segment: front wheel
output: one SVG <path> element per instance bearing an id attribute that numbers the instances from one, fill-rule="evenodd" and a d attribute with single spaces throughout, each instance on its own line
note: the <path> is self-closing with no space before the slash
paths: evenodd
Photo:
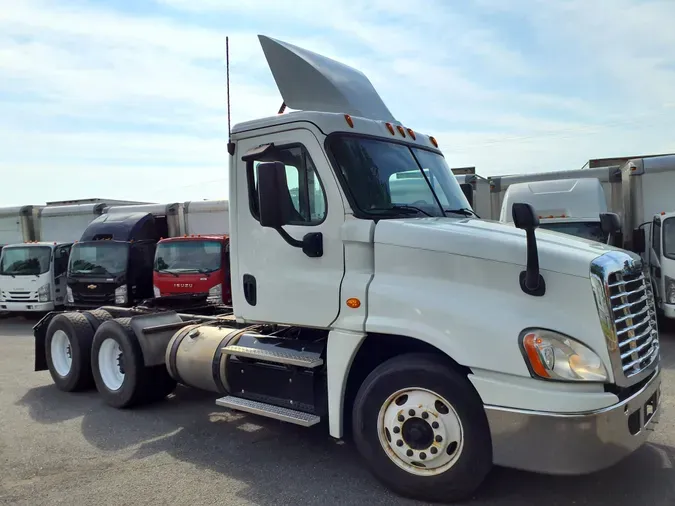
<path id="1" fill-rule="evenodd" d="M 353 407 L 353 429 L 356 446 L 376 477 L 397 493 L 422 500 L 452 502 L 467 498 L 480 486 L 492 465 L 492 449 L 489 428 L 480 398 L 466 378 L 458 373 L 443 359 L 434 355 L 412 354 L 393 358 L 377 367 L 362 384 Z"/>

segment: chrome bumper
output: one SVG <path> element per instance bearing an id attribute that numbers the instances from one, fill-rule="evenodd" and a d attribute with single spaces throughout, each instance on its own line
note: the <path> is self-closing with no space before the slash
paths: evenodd
<path id="1" fill-rule="evenodd" d="M 562 414 L 512 409 L 494 406 L 485 406 L 492 437 L 494 463 L 502 466 L 543 473 L 569 475 L 590 473 L 613 465 L 634 451 L 646 441 L 660 415 L 661 385 L 660 371 L 658 368 L 647 384 L 630 397 L 612 406 L 592 412 Z"/>

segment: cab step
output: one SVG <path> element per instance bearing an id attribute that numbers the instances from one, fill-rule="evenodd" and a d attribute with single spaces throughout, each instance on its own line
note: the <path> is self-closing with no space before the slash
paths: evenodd
<path id="1" fill-rule="evenodd" d="M 320 422 L 319 416 L 290 409 L 247 399 L 231 396 L 226 396 L 216 400 L 216 404 L 219 406 L 254 414 L 306 427 L 312 426 Z"/>
<path id="2" fill-rule="evenodd" d="M 296 366 L 312 369 L 320 366 L 324 363 L 323 359 L 319 357 L 314 353 L 310 353 L 274 347 L 274 349 L 266 348 L 258 348 L 236 345 L 231 345 L 221 349 L 224 355 L 226 354 L 271 362 Z"/>

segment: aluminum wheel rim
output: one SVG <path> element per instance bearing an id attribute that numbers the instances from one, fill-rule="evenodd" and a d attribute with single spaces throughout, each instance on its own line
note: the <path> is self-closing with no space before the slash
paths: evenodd
<path id="1" fill-rule="evenodd" d="M 50 348 L 52 363 L 56 373 L 61 377 L 66 377 L 70 372 L 72 365 L 72 350 L 70 340 L 67 334 L 62 330 L 56 330 L 52 337 Z"/>
<path id="2" fill-rule="evenodd" d="M 443 397 L 429 390 L 420 388 L 409 388 L 397 391 L 384 402 L 378 414 L 378 435 L 380 443 L 387 456 L 399 467 L 409 473 L 420 476 L 432 476 L 441 474 L 455 465 L 463 450 L 463 429 L 461 421 L 452 405 Z"/>
<path id="3" fill-rule="evenodd" d="M 120 389 L 124 381 L 125 376 L 124 367 L 124 358 L 121 347 L 118 342 L 110 338 L 106 338 L 102 343 L 98 355 L 99 369 L 101 378 L 105 386 L 111 391 L 115 391 Z"/>

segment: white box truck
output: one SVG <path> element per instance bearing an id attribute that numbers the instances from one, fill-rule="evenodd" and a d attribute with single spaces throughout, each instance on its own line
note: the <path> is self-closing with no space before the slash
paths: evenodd
<path id="1" fill-rule="evenodd" d="M 537 217 L 526 203 L 514 206 L 515 226 L 477 219 L 467 212 L 468 202 L 434 138 L 404 126 L 394 118 L 364 74 L 338 62 L 286 43 L 260 36 L 262 47 L 285 104 L 297 111 L 236 124 L 229 140 L 230 259 L 233 306 L 231 315 L 210 317 L 137 307 L 51 313 L 35 325 L 35 370 L 49 370 L 57 387 L 67 392 L 94 386 L 107 404 L 121 409 L 156 401 L 172 392 L 177 383 L 212 391 L 216 405 L 309 427 L 324 420 L 332 438 L 350 437 L 375 476 L 399 494 L 426 500 L 450 502 L 471 496 L 494 464 L 553 474 L 585 474 L 614 464 L 644 444 L 660 413 L 660 354 L 653 299 L 637 254 L 537 228 Z M 392 203 L 391 176 L 412 171 L 432 173 L 438 184 Z M 305 197 L 294 201 L 293 190 Z"/>
<path id="2" fill-rule="evenodd" d="M 624 247 L 642 254 L 644 262 L 648 265 L 656 301 L 657 311 L 662 315 L 671 319 L 675 318 L 675 200 L 672 195 L 675 188 L 675 155 L 639 158 L 628 161 L 621 166 L 623 206 L 620 213 L 624 232 Z"/>
<path id="3" fill-rule="evenodd" d="M 5 246 L 0 254 L 0 309 L 11 313 L 32 312 L 47 312 L 64 305 L 66 296 L 66 274 L 71 246 L 80 236 L 90 222 L 103 213 L 106 205 L 102 203 L 47 206 L 40 208 L 34 228 L 34 239 L 26 239 L 22 242 Z"/>

